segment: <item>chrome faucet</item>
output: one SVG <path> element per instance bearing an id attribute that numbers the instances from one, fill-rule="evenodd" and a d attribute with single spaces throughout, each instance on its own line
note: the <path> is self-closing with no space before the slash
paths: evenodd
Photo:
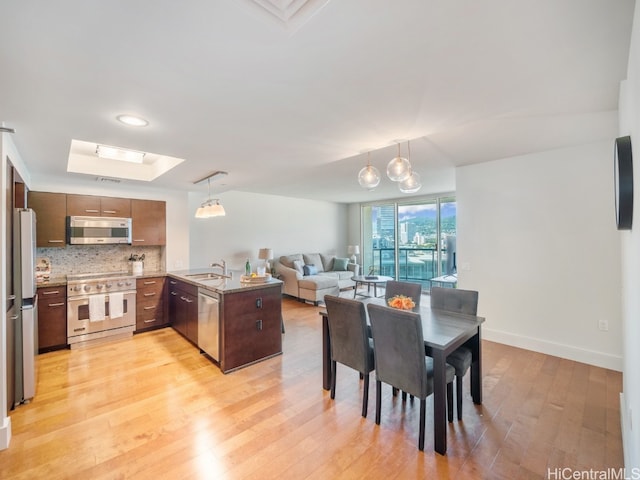
<path id="1" fill-rule="evenodd" d="M 222 272 L 226 277 L 227 273 L 227 268 L 226 263 L 224 259 L 222 259 L 220 264 L 215 262 L 210 265 L 213 269 L 213 267 L 218 267 L 222 269 Z"/>

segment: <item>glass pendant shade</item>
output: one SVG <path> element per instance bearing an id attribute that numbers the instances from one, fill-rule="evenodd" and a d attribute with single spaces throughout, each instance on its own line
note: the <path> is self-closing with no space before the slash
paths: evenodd
<path id="1" fill-rule="evenodd" d="M 421 186 L 421 182 L 420 175 L 415 172 L 410 172 L 410 175 L 404 180 L 399 183 L 399 190 L 403 193 L 414 193 L 420 190 Z"/>
<path id="2" fill-rule="evenodd" d="M 223 207 L 219 202 L 219 199 L 211 199 L 210 190 L 210 177 L 207 178 L 208 186 L 208 196 L 206 201 L 202 203 L 200 207 L 196 210 L 195 214 L 195 218 L 208 218 L 220 216 L 225 216 L 226 213 Z M 223 173 L 226 175 L 226 172 Z"/>
<path id="3" fill-rule="evenodd" d="M 408 159 L 401 157 L 400 152 L 400 145 L 398 142 L 398 155 L 388 163 L 387 168 L 387 175 L 389 179 L 393 181 L 400 182 L 406 179 L 411 173 L 411 165 Z"/>
<path id="4" fill-rule="evenodd" d="M 376 187 L 380 184 L 381 178 L 378 169 L 369 164 L 361 169 L 358 175 L 358 180 L 361 187 L 365 188 L 370 190 Z"/>

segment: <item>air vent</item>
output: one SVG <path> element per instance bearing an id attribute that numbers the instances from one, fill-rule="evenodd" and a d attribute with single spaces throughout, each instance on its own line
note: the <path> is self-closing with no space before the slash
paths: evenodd
<path id="1" fill-rule="evenodd" d="M 96 177 L 96 181 L 101 182 L 117 183 L 121 183 L 121 181 L 122 180 L 113 178 L 105 177 Z"/>

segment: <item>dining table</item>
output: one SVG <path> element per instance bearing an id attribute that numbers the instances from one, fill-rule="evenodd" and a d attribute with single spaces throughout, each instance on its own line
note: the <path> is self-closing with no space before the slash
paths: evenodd
<path id="1" fill-rule="evenodd" d="M 472 362 L 470 370 L 472 400 L 476 404 L 482 404 L 482 365 L 481 342 L 481 325 L 485 321 L 484 317 L 469 315 L 431 308 L 430 305 L 420 305 L 415 311 L 420 313 L 425 346 L 428 353 L 433 359 L 434 375 L 433 403 L 434 407 L 434 450 L 441 455 L 446 455 L 447 445 L 446 357 L 459 347 L 464 345 L 472 351 Z M 322 354 L 323 388 L 329 391 L 331 384 L 331 348 L 328 323 L 328 315 L 325 308 L 319 312 L 322 317 Z M 358 300 L 366 305 L 371 303 L 379 305 L 386 305 L 384 298 L 366 298 Z"/>

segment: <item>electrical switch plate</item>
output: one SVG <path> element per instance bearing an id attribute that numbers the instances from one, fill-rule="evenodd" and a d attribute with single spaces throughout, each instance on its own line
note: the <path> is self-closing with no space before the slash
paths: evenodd
<path id="1" fill-rule="evenodd" d="M 599 330 L 604 331 L 608 331 L 608 321 L 606 320 L 599 320 L 598 325 Z"/>

